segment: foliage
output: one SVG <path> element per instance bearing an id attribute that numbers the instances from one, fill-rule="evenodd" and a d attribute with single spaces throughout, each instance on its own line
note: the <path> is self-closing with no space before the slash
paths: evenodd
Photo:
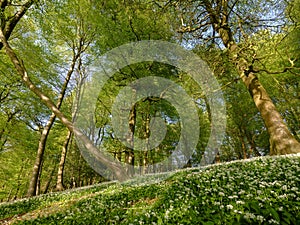
<path id="1" fill-rule="evenodd" d="M 0 205 L 2 221 L 6 220 L 20 224 L 58 224 L 87 224 L 297 224 L 300 220 L 299 189 L 300 159 L 299 155 L 275 157 L 260 157 L 250 160 L 243 160 L 199 168 L 195 168 L 179 171 L 163 181 L 158 180 L 158 174 L 152 177 L 148 175 L 146 180 L 133 180 L 126 183 L 110 183 L 92 187 L 87 189 L 41 196 L 17 201 L 13 203 L 4 203 Z"/>
<path id="2" fill-rule="evenodd" d="M 233 1 L 141 1 L 96 0 L 66 1 L 50 0 L 48 1 L 35 1 L 33 6 L 19 22 L 9 38 L 9 42 L 25 66 L 32 81 L 55 102 L 72 58 L 72 51 L 78 47 L 77 38 L 87 47 L 80 60 L 82 71 L 88 71 L 92 61 L 113 48 L 129 42 L 149 39 L 170 41 L 180 43 L 183 47 L 191 49 L 208 63 L 222 87 L 227 107 L 227 125 L 226 136 L 219 151 L 222 162 L 244 158 L 269 154 L 269 134 L 250 96 L 243 85 L 234 65 L 230 60 L 228 51 L 212 27 L 204 2 L 215 2 L 214 7 L 220 2 L 227 2 L 231 8 L 227 24 L 234 33 L 234 38 L 241 50 L 239 54 L 252 63 L 262 84 L 266 88 L 295 138 L 300 141 L 299 75 L 300 61 L 299 23 L 300 1 L 249 0 Z M 38 137 L 50 114 L 49 110 L 23 86 L 2 48 L 0 55 L 0 201 L 12 200 L 24 196 L 38 143 Z M 170 66 L 152 62 L 145 62 L 123 68 L 110 79 L 99 94 L 96 116 L 97 140 L 112 154 L 128 151 L 115 137 L 110 123 L 111 117 L 111 107 L 118 92 L 125 86 L 137 79 L 147 76 L 160 76 L 171 80 L 183 87 L 198 107 L 198 113 L 201 127 L 199 141 L 191 160 L 193 165 L 197 165 L 201 161 L 210 133 L 210 107 L 200 87 L 185 74 Z M 104 197 L 97 197 L 100 205 L 94 204 L 105 223 L 115 223 L 119 221 L 126 223 L 147 220 L 142 215 L 145 209 L 155 223 L 174 223 L 179 221 L 179 215 L 188 215 L 180 206 L 169 203 L 164 206 L 159 206 L 163 198 L 168 203 L 167 191 L 174 195 L 178 195 L 167 187 L 171 183 L 174 189 L 189 193 L 178 184 L 175 176 L 166 183 L 142 188 L 131 189 L 125 185 L 114 195 L 109 195 L 110 191 L 103 191 Z M 167 101 L 153 102 L 145 99 L 137 103 L 139 113 L 136 118 L 136 133 L 140 138 L 145 136 L 145 118 L 155 116 L 157 111 L 166 123 L 168 130 L 166 137 L 155 153 L 149 150 L 147 161 L 157 162 L 170 154 L 177 142 L 180 131 L 180 119 L 178 113 Z M 48 138 L 40 181 L 41 193 L 54 191 L 56 174 L 62 146 L 65 140 L 66 128 L 56 120 Z M 91 169 L 81 156 L 76 142 L 73 138 L 69 145 L 64 173 L 64 184 L 67 189 L 96 183 L 105 180 Z M 58 201 L 54 194 L 53 200 L 39 206 L 40 198 L 29 199 L 20 210 L 8 207 L 3 218 L 33 210 L 33 214 L 44 206 L 49 206 Z M 243 218 L 249 210 L 257 216 L 261 212 L 256 212 L 253 204 L 238 206 L 228 200 L 223 211 L 230 216 L 214 215 L 217 220 L 230 223 L 238 218 L 226 211 L 227 204 L 242 212 L 239 218 Z M 66 98 L 61 108 L 62 112 L 70 118 L 72 117 L 72 99 L 76 91 L 77 77 L 72 80 L 68 88 Z M 73 206 L 87 191 L 65 198 L 71 208 L 71 212 L 61 211 L 60 218 L 67 216 L 71 220 L 78 216 L 78 222 L 83 221 Z M 25 1 L 0 1 L 12 3 L 5 12 L 5 19 L 12 17 Z M 188 206 L 208 214 L 214 210 L 218 205 L 208 204 L 200 207 L 193 203 L 184 203 L 182 207 Z M 133 200 L 133 204 L 125 202 L 116 207 L 110 200 L 120 198 L 123 202 L 125 198 L 123 192 Z M 139 164 L 143 156 L 139 151 L 135 153 L 135 165 Z M 196 182 L 189 170 L 187 182 Z M 123 215 L 117 219 L 105 215 L 110 210 L 114 216 Z M 91 199 L 82 199 L 82 206 L 88 205 L 88 201 L 95 202 Z M 92 221 L 97 212 L 92 212 L 86 216 Z M 283 214 L 275 204 L 275 209 L 282 219 Z M 102 211 L 101 204 L 108 204 L 107 211 Z M 78 61 L 76 68 L 75 75 L 80 74 Z M 40 221 L 55 220 L 56 215 Z M 267 210 L 276 220 L 276 213 Z M 213 194 L 211 201 L 219 198 Z M 190 214 L 194 218 L 200 215 Z M 3 18 L 1 7 L 1 23 Z M 164 216 L 168 211 L 168 219 Z M 121 160 L 125 158 L 123 153 Z"/>

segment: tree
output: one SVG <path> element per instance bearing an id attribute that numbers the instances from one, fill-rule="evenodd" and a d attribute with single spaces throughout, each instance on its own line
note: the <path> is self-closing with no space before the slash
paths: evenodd
<path id="1" fill-rule="evenodd" d="M 116 177 L 122 180 L 127 178 L 127 175 L 123 173 L 122 167 L 116 163 L 111 162 L 109 159 L 100 152 L 97 149 L 85 135 L 81 133 L 78 129 L 74 128 L 73 124 L 71 122 L 59 109 L 48 96 L 39 89 L 32 81 L 28 75 L 27 71 L 23 62 L 23 61 L 18 58 L 15 52 L 10 45 L 7 40 L 5 36 L 5 32 L 1 28 L 0 34 L 0 38 L 2 43 L 5 49 L 6 53 L 10 59 L 25 85 L 34 93 L 38 96 L 41 100 L 62 122 L 69 130 L 73 132 L 84 142 L 86 146 L 90 151 L 90 152 L 94 154 L 96 158 L 106 165 L 111 168 L 111 171 L 115 171 Z M 33 190 L 30 194 L 35 192 Z"/>
<path id="2" fill-rule="evenodd" d="M 56 27 L 52 27 L 53 30 L 56 31 L 53 35 L 55 36 L 59 36 L 66 40 L 66 44 L 72 53 L 70 67 L 67 72 L 64 83 L 63 83 L 57 99 L 56 106 L 59 110 L 60 109 L 67 91 L 68 85 L 71 79 L 72 74 L 74 73 L 75 67 L 79 59 L 83 54 L 90 44 L 90 40 L 85 38 L 89 36 L 85 32 L 85 28 L 81 26 L 83 23 L 83 21 L 79 21 L 73 25 L 76 27 L 71 28 L 71 32 L 75 32 L 76 33 L 64 34 L 63 35 L 62 30 L 64 30 L 67 16 L 63 14 L 61 14 L 64 20 L 63 24 L 56 23 Z M 38 182 L 38 178 L 40 175 L 40 170 L 42 165 L 42 161 L 46 145 L 48 135 L 56 119 L 56 114 L 52 113 L 43 130 L 41 134 L 41 137 L 39 142 L 39 146 L 37 151 L 37 155 L 32 175 L 29 186 L 27 196 L 33 196 L 37 194 L 36 191 Z M 54 41 L 59 42 L 59 40 L 57 39 Z M 45 28 L 49 30 L 49 27 Z M 69 22 L 72 24 L 72 21 Z"/>
<path id="3" fill-rule="evenodd" d="M 80 101 L 80 94 L 82 93 L 82 89 L 84 82 L 87 77 L 87 76 L 84 71 L 81 58 L 79 58 L 79 62 L 77 68 L 76 84 L 75 93 L 75 97 L 73 103 L 72 120 L 73 124 L 76 119 L 77 114 L 78 110 L 78 105 Z M 61 154 L 61 158 L 59 163 L 57 177 L 56 190 L 60 191 L 64 190 L 63 176 L 66 159 L 67 151 L 69 147 L 69 145 L 72 139 L 73 133 L 70 131 L 67 132 L 66 138 L 63 144 Z"/>
<path id="4" fill-rule="evenodd" d="M 287 127 L 269 95 L 258 78 L 258 74 L 264 71 L 271 74 L 275 72 L 265 70 L 258 67 L 259 56 L 255 45 L 250 45 L 248 41 L 251 35 L 261 30 L 269 29 L 276 26 L 280 33 L 283 29 L 274 22 L 285 22 L 284 20 L 278 21 L 272 18 L 277 16 L 272 13 L 266 15 L 265 11 L 275 9 L 281 13 L 284 8 L 284 1 L 278 7 L 274 1 L 260 1 L 256 2 L 219 0 L 211 1 L 205 0 L 203 1 L 179 1 L 174 3 L 180 12 L 188 12 L 186 13 L 181 13 L 181 27 L 178 31 L 183 34 L 187 33 L 197 38 L 197 42 L 209 44 L 217 45 L 226 50 L 230 61 L 235 67 L 240 77 L 250 94 L 257 108 L 260 113 L 270 136 L 270 155 L 296 153 L 300 152 L 300 144 L 293 136 Z M 293 69 L 290 67 L 285 67 L 283 71 Z"/>
<path id="5" fill-rule="evenodd" d="M 50 86 L 43 85 L 36 75 L 44 74 L 37 71 L 33 71 L 26 69 L 36 65 L 25 62 L 26 55 L 21 51 L 18 52 L 18 56 L 9 43 L 5 34 L 5 30 L 1 29 L 0 38 L 7 55 L 10 59 L 25 85 L 40 98 L 43 103 L 53 112 L 49 120 L 42 133 L 40 144 L 32 177 L 28 193 L 29 197 L 36 194 L 37 183 L 39 175 L 47 137 L 55 119 L 57 117 L 67 126 L 70 131 L 75 133 L 82 140 L 93 155 L 114 172 L 116 177 L 122 180 L 127 178 L 127 175 L 123 173 L 122 167 L 119 163 L 114 163 L 95 148 L 87 136 L 74 127 L 72 123 L 60 110 L 60 106 L 65 92 L 69 77 L 71 75 L 77 60 L 85 47 L 84 39 L 92 37 L 84 32 L 88 31 L 92 31 L 95 24 L 100 21 L 104 24 L 102 28 L 106 26 L 107 29 L 112 29 L 106 20 L 102 20 L 104 16 L 100 15 L 101 19 L 94 21 L 90 11 L 98 12 L 98 9 L 107 10 L 107 16 L 113 15 L 112 21 L 115 21 L 116 17 L 123 23 L 130 24 L 130 37 L 127 39 L 121 38 L 117 40 L 113 37 L 117 35 L 112 35 L 112 42 L 103 44 L 103 40 L 97 40 L 92 44 L 99 46 L 98 51 L 104 49 L 106 50 L 108 45 L 112 46 L 120 44 L 119 41 L 139 39 L 139 31 L 135 30 L 135 21 L 125 13 L 120 13 L 123 5 L 113 1 L 109 2 L 93 4 L 89 1 L 84 1 L 79 4 L 70 2 L 65 3 L 59 2 L 65 11 L 60 11 L 60 7 L 51 7 L 51 4 L 44 4 L 41 10 L 49 10 L 51 16 L 57 10 L 66 15 L 65 19 L 71 18 L 70 23 L 62 18 L 57 18 L 58 24 L 62 23 L 67 28 L 63 31 L 63 26 L 61 26 L 59 31 L 63 32 L 59 35 L 53 36 L 56 40 L 63 35 L 66 30 L 72 34 L 68 37 L 63 37 L 63 40 L 70 46 L 73 53 L 73 57 L 66 81 L 57 100 L 57 104 L 54 104 L 50 97 L 55 98 L 54 90 Z M 47 41 L 44 47 L 48 52 L 50 49 L 51 44 L 44 35 L 42 39 L 40 35 L 49 34 L 49 27 L 46 30 L 40 29 L 34 33 L 38 39 L 32 46 L 40 41 Z M 43 28 L 45 21 L 32 12 L 31 16 L 34 26 L 41 26 L 38 28 Z M 135 15 L 135 10 L 139 11 L 140 6 L 136 5 L 132 8 L 126 5 L 123 6 L 128 10 L 134 9 L 131 14 Z M 71 10 L 76 9 L 80 4 L 82 11 L 78 12 L 79 17 L 73 16 L 77 13 Z M 141 13 L 139 13 L 141 21 L 151 21 Z M 119 24 L 116 23 L 115 30 L 117 34 Z M 3 7 L 3 12 L 5 13 L 10 10 Z M 146 10 L 153 12 L 151 8 L 145 7 Z M 152 34 L 157 34 L 157 28 L 154 33 L 151 29 Z M 74 38 L 78 38 L 78 46 Z M 53 34 L 58 34 L 55 28 Z M 76 18 L 81 18 L 81 21 L 77 21 Z M 81 29 L 83 24 L 85 30 Z M 86 24 L 84 20 L 89 20 Z M 61 40 L 56 43 L 61 44 Z M 74 25 L 73 29 L 69 28 Z M 110 32 L 105 33 L 110 35 Z M 147 29 L 149 27 L 143 27 Z M 142 28 L 142 26 L 137 27 Z"/>

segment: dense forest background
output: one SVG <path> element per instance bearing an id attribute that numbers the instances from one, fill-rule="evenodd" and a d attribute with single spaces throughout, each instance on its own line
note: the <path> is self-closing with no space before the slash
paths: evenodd
<path id="1" fill-rule="evenodd" d="M 215 163 L 260 156 L 295 153 L 300 153 L 300 32 L 299 28 L 300 1 L 250 0 L 208 0 L 194 1 L 186 0 L 154 1 L 142 0 L 138 1 L 96 0 L 65 1 L 53 0 L 0 0 L 0 132 L 0 201 L 7 201 L 22 197 L 99 183 L 108 179 L 96 173 L 84 159 L 75 140 L 73 122 L 76 118 L 76 111 L 84 83 L 89 79 L 89 69 L 100 56 L 113 49 L 126 43 L 144 40 L 160 40 L 176 43 L 196 54 L 209 65 L 220 85 L 226 103 L 226 134 L 217 152 Z M 123 145 L 116 137 L 111 125 L 111 108 L 115 98 L 123 87 L 136 80 L 149 76 L 160 76 L 175 82 L 184 88 L 198 108 L 198 113 L 200 124 L 199 141 L 191 156 L 187 161 L 186 166 L 198 166 L 205 155 L 205 149 L 211 133 L 211 112 L 209 101 L 201 88 L 189 75 L 173 66 L 156 62 L 143 62 L 125 67 L 112 76 L 100 91 L 95 114 L 95 124 L 90 133 L 85 135 L 97 146 L 104 146 L 108 153 L 119 161 L 131 165 L 139 170 L 127 171 L 129 175 L 161 172 L 172 170 L 172 160 L 162 167 L 155 167 L 156 163 L 172 154 L 180 136 L 181 126 L 180 116 L 174 107 L 167 101 L 157 98 L 146 98 L 138 102 L 130 112 L 128 121 L 133 133 L 141 138 L 147 139 L 150 135 L 150 120 L 158 116 L 165 121 L 167 132 L 162 144 L 150 151 L 135 151 Z"/>

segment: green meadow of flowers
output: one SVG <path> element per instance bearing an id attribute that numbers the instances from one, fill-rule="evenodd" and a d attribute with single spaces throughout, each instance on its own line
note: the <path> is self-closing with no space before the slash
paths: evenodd
<path id="1" fill-rule="evenodd" d="M 79 190 L 57 193 L 21 200 L 11 203 L 0 203 L 0 223 L 7 224 L 205 224 L 209 225 L 220 224 L 300 224 L 300 155 L 294 155 L 275 157 L 261 157 L 249 160 L 243 160 L 197 168 L 192 168 L 175 172 L 170 177 L 165 174 L 141 177 L 121 184 L 113 182 Z"/>

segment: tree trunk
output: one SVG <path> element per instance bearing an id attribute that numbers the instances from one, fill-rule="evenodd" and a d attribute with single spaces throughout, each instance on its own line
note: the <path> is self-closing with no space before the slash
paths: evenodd
<path id="1" fill-rule="evenodd" d="M 56 117 L 55 113 L 52 113 L 46 125 L 43 130 L 40 138 L 38 147 L 37 154 L 33 170 L 30 180 L 29 186 L 27 194 L 28 197 L 36 195 L 36 189 L 38 178 L 40 174 L 41 164 L 45 150 L 46 146 L 47 139 L 51 129 L 55 121 Z M 56 106 L 59 109 L 62 104 L 67 88 L 68 85 L 72 75 L 73 74 L 77 59 L 80 57 L 81 51 L 80 46 L 79 49 L 77 53 L 75 55 L 75 50 L 70 68 L 67 73 L 65 80 L 59 95 Z"/>
<path id="2" fill-rule="evenodd" d="M 17 12 L 11 17 L 4 18 L 2 15 L 2 14 L 7 7 L 12 5 L 6 0 L 2 0 L 1 2 L 0 0 L 1 19 L 1 27 L 3 34 L 3 35 L 7 41 L 9 39 L 14 29 L 20 20 L 25 14 L 28 9 L 34 4 L 35 0 L 29 0 L 23 4 Z M 1 39 L 0 42 L 0 51 L 4 45 Z"/>
<path id="3" fill-rule="evenodd" d="M 56 190 L 59 191 L 65 190 L 64 189 L 63 178 L 64 168 L 68 147 L 72 137 L 72 133 L 70 130 L 67 135 L 64 143 L 62 148 L 61 157 L 58 169 L 57 178 Z M 79 78 L 78 80 L 76 94 L 75 99 L 73 104 L 72 121 L 73 122 L 75 121 L 78 111 L 78 106 L 80 99 L 81 92 L 84 81 L 86 77 L 84 73 L 83 73 L 81 69 L 82 65 L 82 61 L 79 55 L 78 69 L 77 67 L 77 69 L 79 73 Z"/>
<path id="4" fill-rule="evenodd" d="M 72 132 L 70 131 L 69 130 L 65 141 L 62 148 L 61 157 L 58 169 L 57 179 L 56 188 L 57 191 L 61 191 L 64 190 L 63 179 L 63 174 L 65 162 L 68 148 L 68 146 L 70 142 L 72 136 Z"/>
<path id="5" fill-rule="evenodd" d="M 247 76 L 245 75 L 242 77 L 243 81 L 251 95 L 253 99 L 255 104 L 259 111 L 264 121 L 266 127 L 270 136 L 270 155 L 280 155 L 285 154 L 300 153 L 300 144 L 294 137 L 288 129 L 286 124 L 284 123 L 282 118 L 280 114 L 277 110 L 271 99 L 268 95 L 267 92 L 259 81 L 257 76 L 253 73 L 251 73 Z"/>
<path id="6" fill-rule="evenodd" d="M 223 10 L 219 12 L 214 11 L 211 1 L 205 0 L 204 3 L 214 29 L 220 36 L 224 45 L 229 50 L 230 60 L 234 63 L 243 82 L 251 95 L 256 106 L 261 115 L 270 136 L 270 155 L 277 155 L 299 153 L 300 151 L 300 143 L 296 140 L 288 129 L 281 116 L 272 101 L 267 92 L 259 81 L 259 80 L 252 68 L 252 62 L 248 62 L 243 55 L 242 55 L 238 46 L 234 39 L 232 31 L 228 25 L 228 14 L 229 16 L 227 1 L 218 1 L 218 7 Z"/>
<path id="7" fill-rule="evenodd" d="M 123 181 L 129 178 L 127 174 L 124 172 L 123 167 L 120 163 L 112 160 L 97 149 L 87 136 L 83 134 L 80 130 L 73 126 L 73 124 L 57 107 L 51 100 L 48 96 L 47 96 L 38 88 L 34 84 L 30 79 L 24 66 L 18 58 L 12 48 L 11 48 L 3 34 L 2 30 L 0 28 L 0 38 L 5 48 L 6 52 L 25 85 L 36 95 L 40 98 L 43 103 L 56 115 L 65 126 L 77 136 L 79 140 L 81 140 L 90 153 L 95 157 L 95 159 L 102 163 L 109 168 L 111 172 L 113 172 L 118 180 Z"/>
<path id="8" fill-rule="evenodd" d="M 52 170 L 51 169 L 51 173 L 43 189 L 43 192 L 41 193 L 46 194 L 48 192 L 51 182 L 53 178 L 54 173 L 56 169 L 56 160 L 54 163 L 54 166 Z"/>
<path id="9" fill-rule="evenodd" d="M 36 195 L 38 179 L 40 173 L 42 161 L 46 144 L 46 141 L 52 126 L 54 122 L 56 116 L 52 113 L 49 120 L 48 121 L 41 134 L 41 136 L 39 142 L 36 158 L 34 165 L 34 166 L 30 180 L 29 187 L 28 186 L 27 196 L 32 196 Z"/>
<path id="10" fill-rule="evenodd" d="M 151 149 L 150 148 L 149 138 L 150 138 L 150 106 L 148 109 L 148 113 L 146 113 L 145 124 L 145 130 L 144 139 L 146 140 L 147 146 L 146 150 L 145 151 L 141 151 L 140 154 L 141 159 L 140 160 L 141 174 L 143 175 L 147 173 L 148 161 L 148 153 Z M 150 103 L 151 105 L 151 102 Z"/>
<path id="11" fill-rule="evenodd" d="M 244 136 L 239 136 L 240 142 L 241 142 L 243 159 L 247 159 L 247 155 L 246 144 L 244 138 Z"/>
<path id="12" fill-rule="evenodd" d="M 250 149 L 249 153 L 248 158 L 251 158 L 252 154 L 255 154 L 256 157 L 261 156 L 261 155 L 257 149 L 254 139 L 255 138 L 248 135 L 250 134 L 246 134 L 246 139 L 247 137 L 248 142 L 250 145 Z"/>
<path id="13" fill-rule="evenodd" d="M 125 154 L 125 162 L 127 165 L 127 174 L 128 172 L 129 176 L 133 176 L 134 174 L 134 137 L 136 121 L 136 106 L 134 105 L 131 110 L 130 112 L 129 119 L 129 126 L 130 136 L 127 141 L 130 143 L 131 148 L 127 148 Z"/>

